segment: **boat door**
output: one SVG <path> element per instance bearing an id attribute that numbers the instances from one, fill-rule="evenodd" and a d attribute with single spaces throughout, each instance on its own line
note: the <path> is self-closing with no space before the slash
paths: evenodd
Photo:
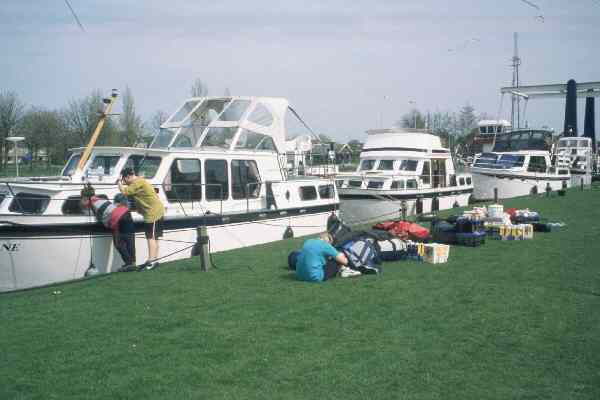
<path id="1" fill-rule="evenodd" d="M 431 159 L 432 171 L 432 182 L 434 188 L 441 187 L 447 187 L 446 176 L 446 159 Z"/>

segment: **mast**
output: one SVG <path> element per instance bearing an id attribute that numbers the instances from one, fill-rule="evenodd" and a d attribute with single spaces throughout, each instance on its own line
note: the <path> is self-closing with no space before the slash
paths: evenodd
<path id="1" fill-rule="evenodd" d="M 521 63 L 521 60 L 518 54 L 518 33 L 514 31 L 514 52 L 512 60 L 513 73 L 512 82 L 512 87 L 519 88 L 519 67 Z M 511 121 L 513 129 L 516 126 L 518 130 L 520 127 L 520 98 L 516 94 L 512 94 Z M 515 110 L 516 112 L 516 125 L 515 122 Z"/>
<path id="2" fill-rule="evenodd" d="M 98 122 L 94 132 L 79 161 L 76 172 L 81 172 L 87 161 L 104 125 L 106 119 L 109 115 L 116 100 L 118 93 L 116 89 L 113 89 L 110 97 L 102 100 L 105 105 L 105 109 L 100 112 L 100 118 Z"/>

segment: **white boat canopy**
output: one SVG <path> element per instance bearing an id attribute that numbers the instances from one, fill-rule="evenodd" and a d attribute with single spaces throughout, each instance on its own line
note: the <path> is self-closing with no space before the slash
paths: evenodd
<path id="1" fill-rule="evenodd" d="M 160 133 L 155 136 L 150 148 L 219 148 L 225 150 L 261 150 L 282 152 L 285 148 L 285 115 L 288 108 L 288 100 L 281 98 L 259 97 L 215 97 L 193 98 L 189 99 L 161 125 Z"/>

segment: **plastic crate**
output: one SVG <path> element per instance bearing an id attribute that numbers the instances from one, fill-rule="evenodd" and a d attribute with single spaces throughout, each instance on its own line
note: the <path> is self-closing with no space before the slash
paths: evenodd
<path id="1" fill-rule="evenodd" d="M 450 246 L 445 244 L 429 243 L 430 244 L 425 244 L 423 260 L 425 262 L 433 264 L 446 263 L 449 256 Z"/>

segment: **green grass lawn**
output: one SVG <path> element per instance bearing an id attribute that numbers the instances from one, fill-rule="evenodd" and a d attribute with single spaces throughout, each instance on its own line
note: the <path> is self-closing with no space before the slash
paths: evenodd
<path id="1" fill-rule="evenodd" d="M 218 268 L 201 273 L 197 258 L 165 265 L 158 270 L 139 273 L 114 274 L 76 283 L 1 295 L 0 374 L 0 399 L 166 399 L 600 399 L 600 265 L 597 255 L 600 245 L 600 189 L 584 191 L 571 190 L 566 197 L 506 200 L 505 206 L 531 207 L 551 220 L 567 222 L 567 227 L 553 233 L 536 233 L 533 241 L 513 242 L 489 241 L 481 248 L 452 247 L 448 264 L 434 265 L 411 262 L 385 263 L 383 275 L 310 284 L 296 281 L 286 269 L 286 254 L 303 243 L 301 238 L 213 255 Z"/>

